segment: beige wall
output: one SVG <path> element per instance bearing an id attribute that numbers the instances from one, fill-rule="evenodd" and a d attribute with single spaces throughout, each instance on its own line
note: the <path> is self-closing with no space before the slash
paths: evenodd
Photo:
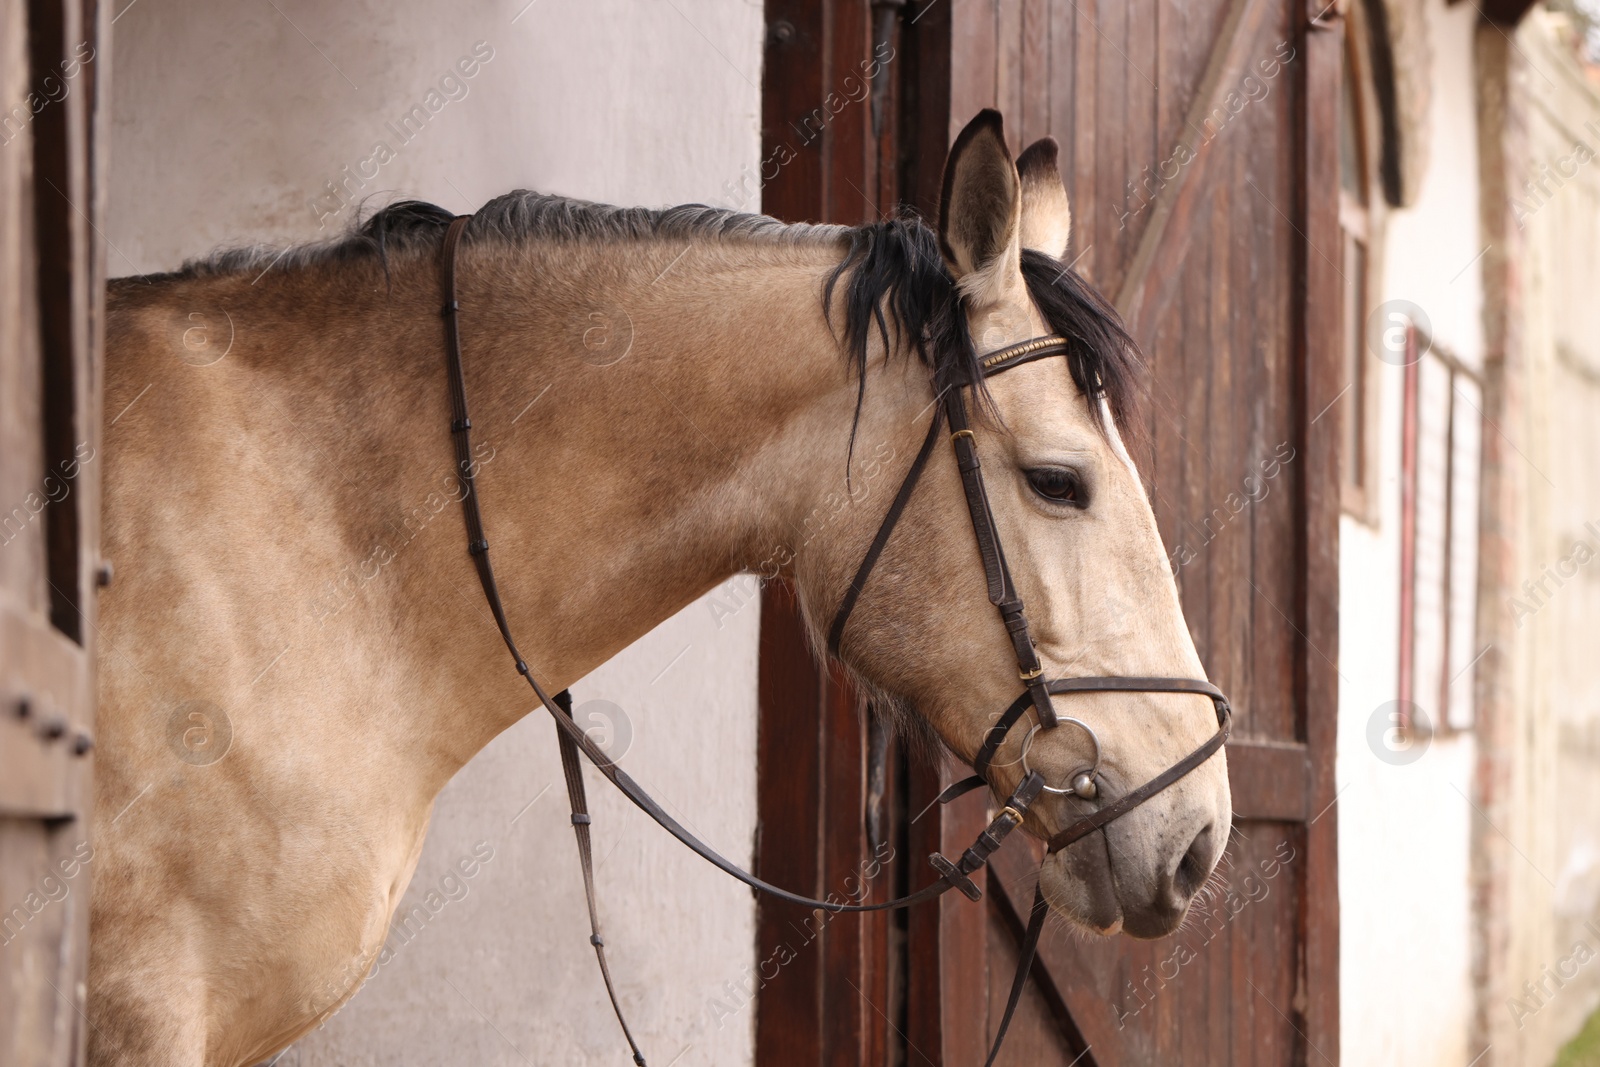
<path id="1" fill-rule="evenodd" d="M 1521 189 L 1515 208 L 1524 241 L 1526 290 L 1524 420 L 1515 430 L 1526 456 L 1527 509 L 1522 521 L 1520 570 L 1530 586 L 1517 590 L 1507 605 L 1515 621 L 1519 738 L 1511 786 L 1517 824 L 1505 830 L 1526 859 L 1510 866 L 1510 1001 L 1489 1006 L 1519 1058 L 1505 1061 L 1544 1065 L 1600 1003 L 1600 669 L 1596 660 L 1600 627 L 1600 279 L 1600 96 L 1585 80 L 1559 37 L 1562 24 L 1536 9 L 1515 37 L 1527 69 L 1517 89 L 1526 103 L 1531 186 Z"/>
<path id="2" fill-rule="evenodd" d="M 112 275 L 166 269 L 222 243 L 298 240 L 333 234 L 357 213 L 327 188 L 351 175 L 345 198 L 419 196 L 463 212 L 510 188 L 527 187 L 625 203 L 740 202 L 758 163 L 762 6 L 757 0 L 683 0 L 648 4 L 616 0 L 407 0 L 322 4 L 298 0 L 242 5 L 136 0 L 117 17 L 108 253 Z M 391 933 L 392 957 L 348 1007 L 282 1058 L 280 1065 L 606 1063 L 627 1062 L 588 945 L 580 883 L 550 725 L 536 712 L 494 742 L 445 789 L 402 913 L 437 889 L 442 903 L 409 939 Z M 655 1064 L 747 1064 L 752 1054 L 751 1014 L 736 989 L 753 957 L 754 911 L 749 893 L 691 858 L 591 775 L 601 896 L 614 974 L 647 1053 Z M 687 823 L 734 858 L 749 861 L 753 836 L 757 607 L 716 622 L 703 602 L 686 609 L 574 688 L 577 702 L 604 697 L 625 710 L 634 740 L 624 765 Z M 390 128 L 416 105 L 429 117 L 406 145 Z M 371 163 L 379 139 L 396 152 L 392 161 Z M 476 872 L 471 879 L 447 878 L 463 857 Z M 716 1023 L 710 1002 L 735 1013 Z"/>

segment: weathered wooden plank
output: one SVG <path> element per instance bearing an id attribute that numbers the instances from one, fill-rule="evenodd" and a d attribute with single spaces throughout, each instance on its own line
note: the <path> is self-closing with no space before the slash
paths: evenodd
<path id="1" fill-rule="evenodd" d="M 1218 34 L 1217 41 L 1173 153 L 1181 159 L 1186 154 L 1194 158 L 1180 167 L 1174 178 L 1161 186 L 1149 211 L 1150 216 L 1128 269 L 1116 291 L 1116 306 L 1130 322 L 1137 320 L 1144 306 L 1159 307 L 1167 279 L 1174 272 L 1181 242 L 1168 247 L 1166 231 L 1176 220 L 1180 236 L 1197 206 L 1197 194 L 1190 191 L 1208 145 L 1202 132 L 1206 116 L 1223 103 L 1248 61 L 1248 50 L 1272 5 L 1271 0 L 1237 0 Z M 1147 285 L 1154 270 L 1158 283 L 1152 288 Z"/>
<path id="2" fill-rule="evenodd" d="M 1293 742 L 1235 741 L 1228 744 L 1227 757 L 1235 820 L 1306 821 L 1311 815 L 1309 794 L 1310 770 L 1306 745 Z"/>
<path id="3" fill-rule="evenodd" d="M 789 588 L 774 584 L 762 591 L 758 693 L 761 718 L 757 747 L 758 770 L 757 789 L 761 820 L 756 853 L 756 874 L 772 883 L 815 895 L 821 888 L 822 876 L 817 840 L 823 831 L 822 806 L 821 678 L 805 644 L 805 635 Z M 823 1054 L 820 989 L 823 972 L 821 953 L 816 945 L 816 918 L 805 909 L 764 898 L 758 898 L 757 961 L 788 960 L 762 988 L 757 999 L 756 1044 L 758 1062 L 773 1062 L 768 1056 L 780 1049 L 785 1062 L 820 1065 Z"/>
<path id="4" fill-rule="evenodd" d="M 1049 0 L 1023 0 L 1021 14 L 1021 39 L 1020 106 L 1017 121 L 1017 144 L 1019 149 L 1050 133 L 1051 94 L 1050 89 L 1051 21 Z"/>
<path id="5" fill-rule="evenodd" d="M 1023 107 L 1023 0 L 995 0 L 995 60 L 994 83 L 995 105 L 1006 118 L 1008 139 L 1013 155 L 1025 147 Z"/>
<path id="6" fill-rule="evenodd" d="M 967 0 L 950 5 L 951 39 L 949 74 L 950 111 L 946 119 L 949 144 L 960 130 L 980 109 L 996 106 L 996 78 L 998 42 L 996 36 L 997 0 Z"/>
<path id="7" fill-rule="evenodd" d="M 854 891 L 870 851 L 865 838 L 865 727 L 856 705 L 857 696 L 838 679 L 824 674 L 821 744 L 823 751 L 820 852 L 823 866 L 822 894 L 842 900 Z M 868 986 L 866 956 L 869 917 L 860 915 L 816 915 L 814 920 L 822 926 L 822 1063 L 834 1067 L 853 1067 L 867 1062 L 872 1033 L 883 1000 Z"/>
<path id="8" fill-rule="evenodd" d="M 0 91 L 20 109 L 7 117 L 0 154 L 0 494 L 0 818 L 0 1007 L 0 1063 L 17 1067 L 69 1067 L 83 1063 L 83 988 L 87 961 L 92 757 L 87 748 L 95 709 L 93 572 L 98 561 L 99 354 L 104 266 L 95 227 L 103 217 L 99 163 L 89 140 L 104 124 L 100 81 L 95 75 L 105 16 L 90 2 L 0 0 Z M 51 78 L 72 80 L 72 92 L 47 100 L 29 93 Z"/>
<path id="9" fill-rule="evenodd" d="M 985 1008 L 991 984 L 1005 979 L 988 972 L 987 927 L 982 906 L 950 892 L 939 902 L 940 1010 L 943 1020 L 940 1047 L 942 1063 L 952 1067 L 967 1063 L 981 1063 L 987 1052 L 989 1033 Z M 953 858 L 966 848 L 988 822 L 987 797 L 976 792 L 944 807 L 939 824 L 940 851 Z M 948 766 L 943 781 L 945 785 L 964 775 L 961 767 Z M 971 876 L 981 890 L 990 885 L 987 870 Z"/>
<path id="10" fill-rule="evenodd" d="M 822 102 L 825 93 L 823 60 L 826 41 L 821 0 L 768 0 L 767 7 L 767 32 L 762 81 L 762 165 L 751 189 L 740 187 L 740 197 L 759 198 L 760 211 L 782 218 L 814 221 L 823 199 L 824 143 L 821 126 L 808 119 Z"/>
<path id="11" fill-rule="evenodd" d="M 1303 516 L 1306 543 L 1302 599 L 1307 643 L 1316 651 L 1303 654 L 1304 678 L 1296 703 L 1303 711 L 1302 729 L 1310 757 L 1312 821 L 1307 826 L 1305 844 L 1309 876 L 1300 921 L 1305 945 L 1304 1008 L 1307 1036 L 1321 1059 L 1339 1059 L 1339 905 L 1337 877 L 1337 788 L 1334 774 L 1338 708 L 1339 554 L 1339 421 L 1316 418 L 1337 397 L 1341 379 L 1338 324 L 1340 279 L 1328 258 L 1338 248 L 1337 119 L 1343 40 L 1339 21 L 1304 32 L 1304 139 L 1302 143 L 1305 243 L 1300 249 L 1305 281 L 1304 318 L 1301 332 L 1303 379 L 1298 398 L 1304 431 Z M 1325 10 L 1312 2 L 1297 13 L 1303 26 Z"/>

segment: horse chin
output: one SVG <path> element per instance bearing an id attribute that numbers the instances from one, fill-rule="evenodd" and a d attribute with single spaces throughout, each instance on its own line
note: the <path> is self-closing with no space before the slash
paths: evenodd
<path id="1" fill-rule="evenodd" d="M 1124 919 L 1102 834 L 1093 834 L 1046 859 L 1040 870 L 1040 884 L 1045 900 L 1052 911 L 1077 925 L 1098 935 L 1110 937 L 1123 931 Z"/>

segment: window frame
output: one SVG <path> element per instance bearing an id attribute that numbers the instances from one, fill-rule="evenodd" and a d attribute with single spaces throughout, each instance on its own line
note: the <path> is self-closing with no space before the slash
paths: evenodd
<path id="1" fill-rule="evenodd" d="M 1364 327 L 1380 292 L 1379 282 L 1385 203 L 1378 177 L 1380 115 L 1368 45 L 1368 27 L 1361 3 L 1351 3 L 1346 13 L 1345 68 L 1349 78 L 1340 87 L 1341 122 L 1346 105 L 1353 100 L 1358 171 L 1362 185 L 1359 201 L 1339 183 L 1340 260 L 1344 291 L 1339 349 L 1346 363 L 1342 372 L 1348 397 L 1341 395 L 1340 501 L 1343 512 L 1372 527 L 1380 525 L 1380 440 L 1381 368 L 1361 337 L 1348 336 L 1356 322 Z M 1352 439 L 1360 454 L 1353 462 L 1347 453 Z M 1359 271 L 1356 250 L 1361 253 Z"/>
<path id="2" fill-rule="evenodd" d="M 1481 651 L 1452 677 L 1458 585 L 1459 538 L 1465 535 L 1482 542 L 1476 506 L 1466 529 L 1457 527 L 1458 451 L 1464 424 L 1460 420 L 1458 383 L 1464 380 L 1473 384 L 1481 400 L 1485 384 L 1483 375 L 1414 325 L 1407 327 L 1402 400 L 1400 534 L 1400 587 L 1397 694 L 1399 712 L 1397 724 L 1403 733 L 1446 735 L 1470 733 L 1476 724 L 1475 694 L 1467 716 L 1453 717 L 1451 694 L 1481 657 Z M 1440 631 L 1438 635 L 1440 677 L 1438 689 L 1423 702 L 1417 700 L 1419 502 L 1421 495 L 1422 372 L 1425 360 L 1436 359 L 1447 376 L 1444 394 L 1448 399 L 1441 442 L 1444 448 L 1441 546 L 1438 582 Z M 1463 593 L 1471 603 L 1474 626 L 1478 610 L 1477 573 L 1481 566 L 1480 547 L 1473 545 L 1470 581 Z M 1478 411 L 1476 433 L 1475 499 L 1481 499 L 1484 420 L 1480 409 L 1467 400 Z M 1425 731 L 1420 729 L 1411 710 L 1417 706 L 1429 713 Z M 1469 694 L 1473 693 L 1471 676 L 1463 681 Z M 1475 632 L 1465 636 L 1475 643 Z"/>

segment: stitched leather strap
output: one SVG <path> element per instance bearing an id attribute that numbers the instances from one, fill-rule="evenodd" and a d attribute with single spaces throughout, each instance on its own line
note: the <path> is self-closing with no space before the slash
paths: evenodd
<path id="1" fill-rule="evenodd" d="M 1130 811 L 1182 778 L 1202 764 L 1224 746 L 1231 732 L 1231 708 L 1219 691 L 1215 696 L 1218 721 L 1218 729 L 1209 739 L 1177 763 L 1111 803 L 1067 826 L 1049 839 L 1048 852 L 1054 854 Z"/>
<path id="2" fill-rule="evenodd" d="M 925 439 L 903 480 L 837 610 L 828 634 L 827 645 L 830 655 L 838 656 L 845 627 L 870 574 L 903 512 L 923 472 L 936 444 L 942 422 L 942 414 L 937 408 Z"/>
<path id="3" fill-rule="evenodd" d="M 1034 706 L 1034 698 L 1031 690 L 1025 692 L 1012 703 L 986 734 L 984 742 L 973 762 L 973 768 L 978 775 L 986 777 L 994 756 L 1014 725 L 1029 708 Z"/>
<path id="4" fill-rule="evenodd" d="M 604 941 L 600 931 L 595 885 L 590 827 L 592 821 L 587 808 L 585 788 L 577 748 L 567 734 L 558 734 L 560 755 L 571 808 L 571 819 L 577 842 L 591 931 L 591 941 L 609 1000 L 638 1067 L 646 1067 L 646 1061 L 627 1023 L 620 1005 L 604 950 Z M 555 701 L 570 721 L 572 712 L 570 691 L 563 690 L 555 695 Z"/>
<path id="5" fill-rule="evenodd" d="M 609 1000 L 637 1067 L 647 1067 L 647 1062 L 625 1019 L 610 973 L 600 929 L 594 879 L 590 825 L 585 788 L 577 755 L 580 746 L 594 760 L 597 747 L 572 720 L 570 695 L 563 690 L 556 703 L 538 685 L 512 639 L 492 569 L 475 488 L 475 465 L 472 459 L 469 419 L 459 336 L 459 305 L 455 280 L 456 249 L 469 216 L 457 216 L 448 227 L 442 247 L 447 356 L 452 397 L 452 433 L 456 448 L 458 477 L 471 554 L 496 624 L 521 673 L 556 720 L 561 759 L 578 848 L 591 929 L 590 942 L 594 949 Z"/>
<path id="6" fill-rule="evenodd" d="M 1019 675 L 1031 696 L 1042 726 L 1049 730 L 1057 725 L 1057 717 L 1043 678 L 1042 666 L 1031 638 L 1022 602 L 1014 587 L 984 485 L 973 432 L 969 423 L 962 389 L 954 387 L 945 393 L 945 407 L 969 513 L 985 572 L 989 600 L 999 611 L 1017 660 Z"/>
<path id="7" fill-rule="evenodd" d="M 986 377 L 1038 359 L 1070 352 L 1071 342 L 1058 334 L 1030 340 L 987 354 L 980 359 L 981 374 Z"/>

